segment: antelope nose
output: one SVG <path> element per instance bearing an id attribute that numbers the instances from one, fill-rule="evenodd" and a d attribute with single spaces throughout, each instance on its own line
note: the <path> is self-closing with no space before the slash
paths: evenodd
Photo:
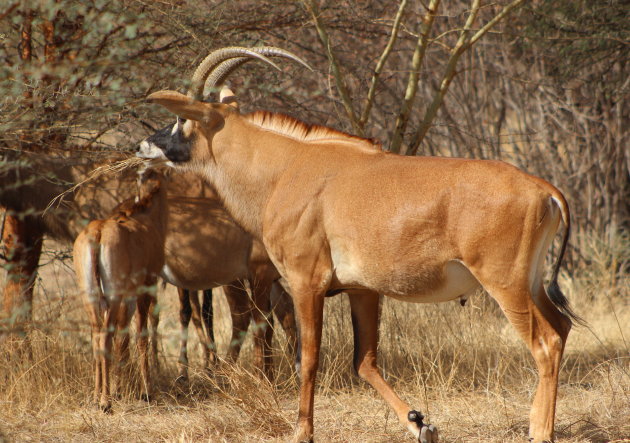
<path id="1" fill-rule="evenodd" d="M 148 154 L 150 146 L 150 144 L 145 140 L 144 140 L 136 146 L 136 156 L 141 157 L 145 157 L 147 153 Z"/>

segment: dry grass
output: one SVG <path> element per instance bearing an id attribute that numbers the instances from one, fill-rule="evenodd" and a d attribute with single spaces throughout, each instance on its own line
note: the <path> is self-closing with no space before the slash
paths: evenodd
<path id="1" fill-rule="evenodd" d="M 137 379 L 126 384 L 111 416 L 103 414 L 91 405 L 91 358 L 88 326 L 78 301 L 72 274 L 66 263 L 55 259 L 43 266 L 35 301 L 36 326 L 29 347 L 6 346 L 0 359 L 0 441 L 145 441 L 149 442 L 248 441 L 285 441 L 291 434 L 297 406 L 297 384 L 281 331 L 275 343 L 278 378 L 274 387 L 255 376 L 250 364 L 251 338 L 246 342 L 240 365 L 234 367 L 222 366 L 210 377 L 200 370 L 197 352 L 192 352 L 190 381 L 186 384 L 175 383 L 178 334 L 176 295 L 171 288 L 162 294 L 161 348 L 156 400 L 148 404 L 137 399 Z M 381 367 L 400 395 L 425 413 L 440 428 L 441 441 L 466 442 L 474 441 L 519 442 L 526 441 L 529 408 L 536 382 L 535 366 L 528 352 L 490 298 L 479 293 L 463 308 L 456 302 L 439 305 L 412 305 L 385 299 L 381 332 Z M 620 251 L 596 251 L 592 266 L 570 278 L 564 276 L 560 284 L 578 312 L 586 318 L 591 328 L 575 329 L 570 335 L 561 372 L 556 429 L 558 442 L 616 441 L 630 438 L 630 315 L 628 275 L 610 275 L 611 260 L 628 260 L 628 238 L 620 238 Z M 326 302 L 326 324 L 316 399 L 316 436 L 318 441 L 371 442 L 412 441 L 377 394 L 351 371 L 352 343 L 348 300 L 340 295 Z M 228 320 L 222 315 L 218 331 L 220 353 L 227 347 Z M 218 315 L 226 309 L 224 299 L 214 298 Z M 194 338 L 190 349 L 197 350 Z"/>
<path id="2" fill-rule="evenodd" d="M 100 178 L 106 175 L 114 175 L 119 174 L 123 171 L 129 169 L 136 169 L 146 161 L 138 157 L 128 157 L 124 159 L 113 163 L 108 163 L 100 166 L 91 171 L 86 178 L 76 184 L 60 194 L 53 198 L 43 212 L 44 214 L 53 207 L 59 206 L 65 197 L 71 194 L 83 186 Z"/>

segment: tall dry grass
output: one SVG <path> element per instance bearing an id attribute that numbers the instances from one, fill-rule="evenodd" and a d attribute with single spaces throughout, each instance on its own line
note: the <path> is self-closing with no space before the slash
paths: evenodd
<path id="1" fill-rule="evenodd" d="M 284 441 L 290 436 L 297 406 L 297 382 L 282 331 L 277 331 L 274 349 L 278 375 L 274 386 L 259 379 L 251 365 L 251 337 L 247 340 L 238 366 L 222 365 L 210 376 L 201 370 L 199 355 L 192 351 L 190 378 L 187 384 L 175 382 L 179 338 L 176 297 L 172 288 L 161 293 L 160 358 L 156 399 L 148 404 L 139 400 L 136 375 L 122 385 L 111 416 L 103 414 L 92 406 L 91 356 L 89 331 L 70 268 L 53 244 L 42 262 L 35 302 L 35 326 L 29 342 L 4 343 L 0 359 L 0 441 L 162 441 L 166 442 L 229 441 Z M 482 292 L 471 298 L 463 308 L 456 302 L 437 305 L 416 305 L 385 299 L 382 308 L 380 366 L 399 394 L 439 426 L 442 441 L 526 441 L 530 402 L 538 379 L 532 358 L 494 302 Z M 589 328 L 575 328 L 569 336 L 560 376 L 556 430 L 558 442 L 612 441 L 630 438 L 630 283 L 628 273 L 630 239 L 620 234 L 613 246 L 594 237 L 580 240 L 592 246 L 587 252 L 590 266 L 561 277 L 561 285 L 577 312 L 589 322 Z M 352 331 L 347 298 L 340 296 L 326 300 L 325 326 L 316 399 L 316 438 L 320 441 L 376 442 L 411 441 L 409 436 L 376 393 L 352 373 Z M 215 296 L 219 353 L 225 352 L 229 329 L 224 299 Z M 192 333 L 191 350 L 199 343 Z"/>

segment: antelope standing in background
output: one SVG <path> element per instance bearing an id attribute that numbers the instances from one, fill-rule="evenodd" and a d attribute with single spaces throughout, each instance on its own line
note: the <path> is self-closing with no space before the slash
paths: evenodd
<path id="1" fill-rule="evenodd" d="M 137 303 L 137 330 L 143 397 L 149 400 L 151 392 L 148 357 L 147 319 L 150 305 L 155 297 L 150 291 L 156 287 L 157 279 L 164 264 L 164 246 L 167 226 L 166 191 L 161 174 L 151 170 L 144 170 L 139 177 L 139 196 L 133 205 L 123 204 L 108 219 L 92 221 L 79 235 L 74 244 L 73 252 L 75 272 L 91 325 L 95 384 L 94 399 L 104 411 L 111 411 L 110 384 L 110 371 L 113 339 L 116 332 L 127 334 L 130 319 Z"/>
<path id="2" fill-rule="evenodd" d="M 556 281 L 568 240 L 570 219 L 568 204 L 559 189 L 504 162 L 434 157 L 405 157 L 375 150 L 371 142 L 322 127 L 312 127 L 284 116 L 268 113 L 241 115 L 236 107 L 200 101 L 207 72 L 196 70 L 188 96 L 172 91 L 158 91 L 147 98 L 179 116 L 169 138 L 149 137 L 140 144 L 138 155 L 201 174 L 215 188 L 236 221 L 264 244 L 273 263 L 289 286 L 295 306 L 301 344 L 301 383 L 298 418 L 294 441 L 312 441 L 314 392 L 322 330 L 324 297 L 342 290 L 349 293 L 355 339 L 354 366 L 360 376 L 373 386 L 392 408 L 401 422 L 420 441 L 436 441 L 436 432 L 422 423 L 422 416 L 403 401 L 382 377 L 376 365 L 379 293 L 409 302 L 441 302 L 455 299 L 482 287 L 496 300 L 533 355 L 540 377 L 530 415 L 530 437 L 536 442 L 553 440 L 558 373 L 565 344 L 573 320 L 581 321 L 570 308 Z M 545 255 L 562 222 L 562 246 L 547 290 L 543 284 Z"/>
<path id="3" fill-rule="evenodd" d="M 269 325 L 271 321 L 270 293 L 273 282 L 279 275 L 267 256 L 264 248 L 255 246 L 253 238 L 248 234 L 229 217 L 213 189 L 191 174 L 184 174 L 182 183 L 170 177 L 167 181 L 168 197 L 166 208 L 169 222 L 165 242 L 166 261 L 160 275 L 165 281 L 179 287 L 194 291 L 224 286 L 224 290 L 232 318 L 232 332 L 227 357 L 230 361 L 236 361 L 251 318 L 256 326 L 253 330 L 254 338 L 254 366 L 261 371 L 271 380 L 273 376 L 271 352 L 272 329 Z M 182 335 L 178 365 L 180 379 L 187 379 L 187 326 L 191 314 L 200 339 L 204 364 L 208 368 L 217 360 L 212 332 L 211 305 L 207 305 L 205 317 L 199 315 L 198 304 L 192 298 L 191 311 L 187 311 L 183 291 L 179 290 L 181 299 L 184 303 L 180 312 Z M 240 280 L 249 280 L 252 296 L 251 302 Z M 203 333 L 200 316 L 206 324 L 206 334 Z M 284 301 L 290 305 L 290 300 L 285 293 Z M 287 337 L 292 340 L 290 329 Z"/>

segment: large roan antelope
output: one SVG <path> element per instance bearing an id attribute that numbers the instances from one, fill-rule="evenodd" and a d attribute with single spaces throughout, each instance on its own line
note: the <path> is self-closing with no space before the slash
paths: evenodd
<path id="1" fill-rule="evenodd" d="M 147 98 L 179 116 L 170 137 L 150 137 L 139 144 L 139 156 L 150 159 L 161 159 L 169 165 L 199 173 L 214 186 L 233 217 L 251 234 L 262 241 L 278 271 L 287 280 L 295 305 L 301 343 L 301 387 L 295 442 L 313 439 L 313 400 L 322 329 L 324 299 L 327 294 L 343 290 L 349 293 L 356 347 L 354 365 L 359 375 L 375 388 L 414 436 L 431 441 L 432 430 L 423 425 L 419 414 L 397 396 L 376 367 L 378 307 L 378 293 L 411 302 L 443 302 L 483 287 L 497 302 L 530 349 L 538 368 L 539 381 L 530 416 L 530 436 L 535 442 L 552 441 L 559 366 L 572 320 L 578 320 L 556 282 L 569 235 L 570 211 L 562 193 L 547 182 L 503 162 L 433 157 L 405 157 L 376 150 L 370 142 L 323 127 L 312 127 L 281 115 L 257 112 L 244 115 L 230 105 L 200 102 L 206 72 L 197 70 L 188 96 L 172 91 L 157 91 Z M 562 222 L 562 245 L 547 291 L 543 283 L 545 255 Z"/>

